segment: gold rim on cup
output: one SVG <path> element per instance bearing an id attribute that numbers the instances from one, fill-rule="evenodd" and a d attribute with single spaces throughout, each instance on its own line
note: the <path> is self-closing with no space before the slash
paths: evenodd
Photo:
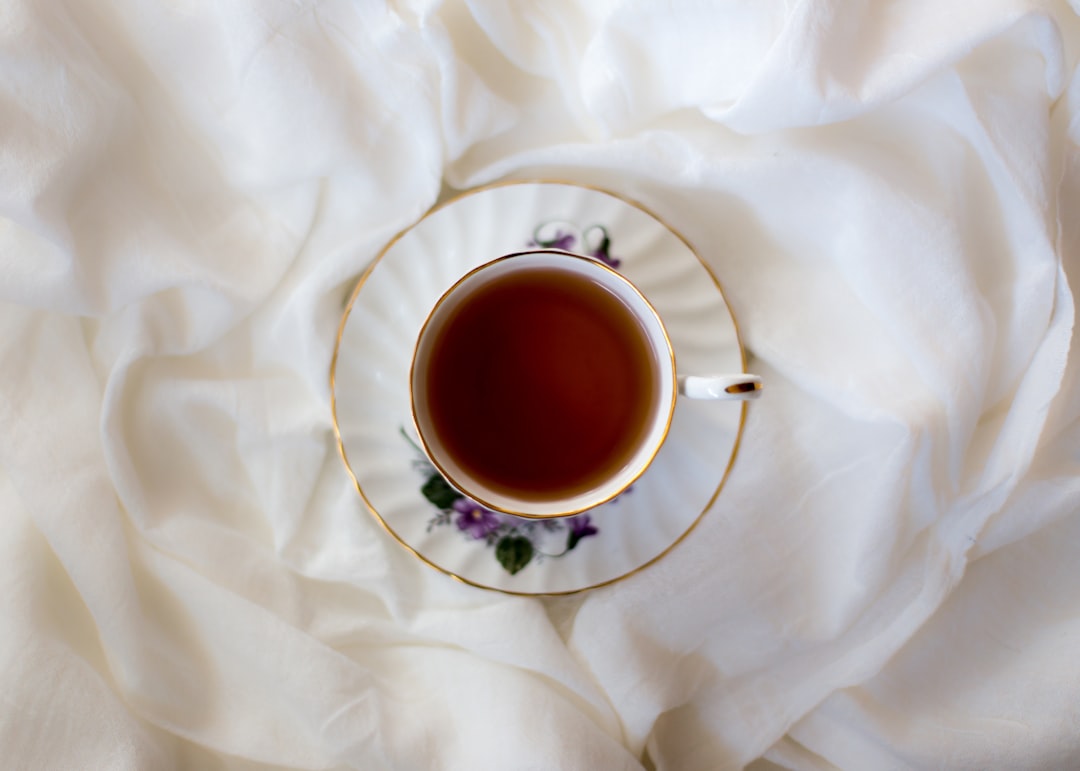
<path id="1" fill-rule="evenodd" d="M 638 480 L 652 464 L 669 434 L 678 395 L 677 373 L 674 349 L 663 320 L 653 305 L 631 281 L 600 261 L 588 256 L 556 249 L 530 249 L 503 255 L 474 268 L 461 277 L 443 293 L 428 313 L 422 325 L 413 349 L 409 372 L 410 411 L 413 425 L 427 458 L 451 485 L 477 503 L 491 510 L 527 519 L 554 519 L 574 516 L 611 501 Z M 474 276 L 508 260 L 533 254 L 550 254 L 579 260 L 603 271 L 628 288 L 642 303 L 658 324 L 670 361 L 671 394 L 662 431 L 651 452 L 631 478 L 612 492 L 583 506 L 541 514 L 519 512 L 489 500 L 468 489 L 437 458 L 417 418 L 416 389 L 415 375 L 417 354 L 433 317 L 456 290 Z M 654 342 L 650 336 L 650 345 Z"/>

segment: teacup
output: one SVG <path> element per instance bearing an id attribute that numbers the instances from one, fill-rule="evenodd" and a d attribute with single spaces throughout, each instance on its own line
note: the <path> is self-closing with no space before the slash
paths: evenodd
<path id="1" fill-rule="evenodd" d="M 677 372 L 674 350 L 661 318 L 646 298 L 628 279 L 594 258 L 557 250 L 538 249 L 498 257 L 463 276 L 437 301 L 421 329 L 413 355 L 410 384 L 413 421 L 426 454 L 446 479 L 465 495 L 492 510 L 529 518 L 567 517 L 602 504 L 626 489 L 649 467 L 667 437 L 678 396 L 699 399 L 753 399 L 761 393 L 761 378 L 743 373 L 690 375 Z"/>

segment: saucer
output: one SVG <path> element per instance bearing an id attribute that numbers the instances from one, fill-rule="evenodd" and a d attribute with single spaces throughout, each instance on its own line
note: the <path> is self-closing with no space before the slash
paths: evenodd
<path id="1" fill-rule="evenodd" d="M 715 277 L 684 239 L 640 205 L 603 190 L 557 182 L 500 183 L 473 190 L 437 207 L 387 245 L 360 277 L 343 313 L 330 372 L 333 419 L 341 456 L 365 504 L 390 535 L 423 562 L 467 584 L 514 594 L 537 595 L 567 594 L 616 582 L 658 561 L 686 537 L 717 498 L 736 455 L 745 415 L 746 402 L 678 400 L 668 438 L 646 473 L 614 500 L 574 517 L 542 521 L 525 520 L 485 510 L 450 487 L 418 449 L 410 418 L 409 371 L 413 347 L 425 318 L 440 296 L 462 275 L 495 257 L 536 246 L 591 254 L 625 275 L 648 297 L 666 324 L 680 375 L 746 371 L 738 330 Z"/>

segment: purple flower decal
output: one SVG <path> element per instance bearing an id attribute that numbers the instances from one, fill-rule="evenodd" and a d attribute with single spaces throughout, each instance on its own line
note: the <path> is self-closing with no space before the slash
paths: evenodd
<path id="1" fill-rule="evenodd" d="M 599 531 L 591 522 L 591 518 L 589 514 L 585 514 L 571 518 L 569 522 L 571 530 L 579 539 L 597 534 Z"/>
<path id="2" fill-rule="evenodd" d="M 621 259 L 610 256 L 605 248 L 600 248 L 589 253 L 591 257 L 597 259 L 606 264 L 613 269 L 617 269 L 621 264 Z"/>
<path id="3" fill-rule="evenodd" d="M 614 257 L 610 255 L 611 240 L 605 227 L 598 225 L 589 228 L 589 231 L 598 230 L 601 235 L 601 241 L 596 247 L 588 252 L 589 256 L 601 261 L 613 269 L 617 269 L 621 264 L 621 259 Z"/>
<path id="4" fill-rule="evenodd" d="M 466 498 L 458 498 L 452 505 L 452 509 L 459 513 L 455 523 L 460 530 L 468 533 L 473 538 L 478 540 L 487 538 L 491 534 L 498 530 L 502 523 L 501 518 L 494 512 L 483 507 L 479 504 Z"/>
<path id="5" fill-rule="evenodd" d="M 569 519 L 569 530 L 567 542 L 567 551 L 573 549 L 581 539 L 595 535 L 599 533 L 599 529 L 591 523 L 591 517 L 587 514 L 583 514 Z"/>
<path id="6" fill-rule="evenodd" d="M 564 232 L 561 230 L 557 230 L 551 239 L 542 239 L 535 237 L 528 242 L 527 246 L 568 251 L 572 249 L 576 241 L 576 237 L 573 234 Z"/>

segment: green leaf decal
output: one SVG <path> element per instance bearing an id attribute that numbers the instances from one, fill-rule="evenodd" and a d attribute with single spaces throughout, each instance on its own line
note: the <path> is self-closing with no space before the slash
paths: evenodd
<path id="1" fill-rule="evenodd" d="M 421 491 L 425 498 L 437 507 L 444 510 L 450 508 L 456 500 L 463 497 L 458 491 L 451 487 L 439 473 L 435 472 L 430 476 L 425 484 L 421 487 Z"/>
<path id="2" fill-rule="evenodd" d="M 500 564 L 512 575 L 517 573 L 531 561 L 534 550 L 532 542 L 526 537 L 507 535 L 499 540 L 495 549 L 495 555 Z"/>

